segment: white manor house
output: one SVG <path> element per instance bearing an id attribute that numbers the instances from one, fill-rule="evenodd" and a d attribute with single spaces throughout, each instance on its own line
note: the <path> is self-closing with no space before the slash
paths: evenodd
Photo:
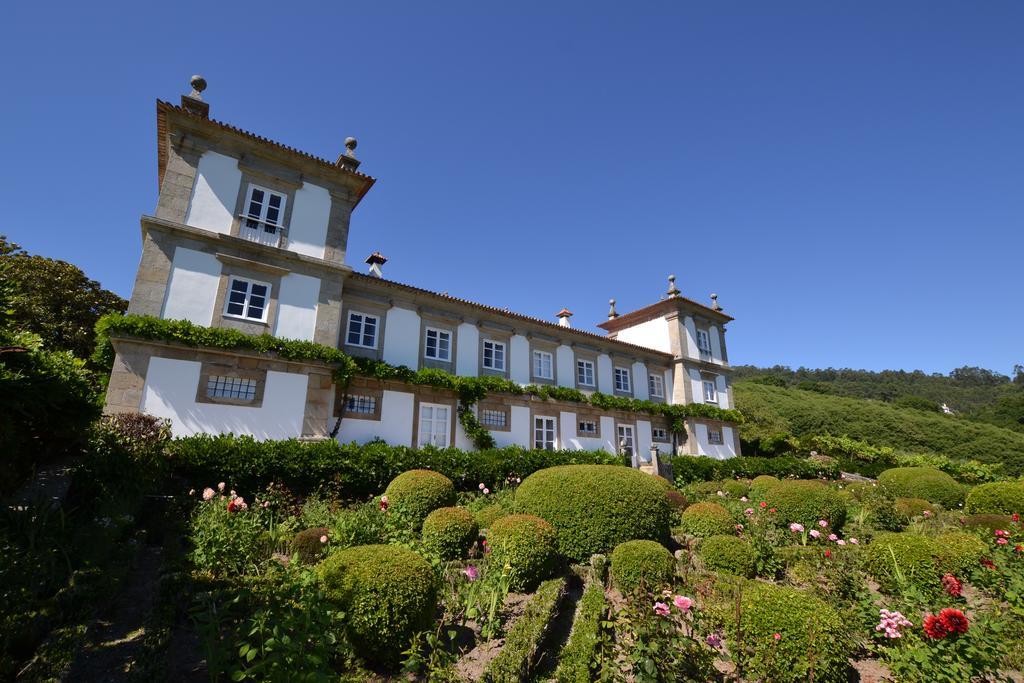
<path id="1" fill-rule="evenodd" d="M 725 409 L 734 407 L 724 328 L 732 319 L 716 303 L 704 305 L 682 296 L 671 277 L 667 294 L 649 306 L 619 315 L 613 304 L 600 334 L 572 327 L 565 308 L 551 322 L 389 280 L 383 274 L 384 257 L 377 253 L 368 257 L 369 273 L 356 272 L 345 257 L 351 214 L 375 181 L 358 170 L 354 138 L 345 140 L 346 150 L 334 163 L 209 118 L 209 106 L 200 96 L 206 82 L 194 76 L 192 92 L 177 105 L 157 100 L 158 202 L 154 216 L 141 216 L 143 252 L 127 312 L 312 342 L 413 369 L 438 368 L 460 376 L 496 375 L 520 384 L 549 385 L 672 404 L 707 403 Z M 111 339 L 116 355 L 106 400 L 107 412 L 139 411 L 170 419 L 175 436 L 231 432 L 263 439 L 297 438 L 365 442 L 380 438 L 393 445 L 474 447 L 457 418 L 457 398 L 453 391 L 358 376 L 345 390 L 335 385 L 327 363 L 287 361 L 272 354 L 181 345 L 114 334 Z M 471 409 L 499 446 L 625 451 L 636 455 L 654 452 L 730 457 L 739 454 L 739 437 L 734 423 L 688 416 L 684 432 L 674 433 L 666 417 L 529 395 L 490 394 Z"/>

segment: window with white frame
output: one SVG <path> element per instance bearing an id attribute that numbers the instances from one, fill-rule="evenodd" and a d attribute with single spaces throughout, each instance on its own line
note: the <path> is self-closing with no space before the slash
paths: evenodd
<path id="1" fill-rule="evenodd" d="M 533 359 L 533 375 L 538 378 L 545 379 L 553 379 L 553 356 L 550 352 L 534 350 L 532 355 Z"/>
<path id="2" fill-rule="evenodd" d="M 251 401 L 255 399 L 257 380 L 222 376 L 209 376 L 207 384 L 207 397 L 212 398 L 224 398 Z"/>
<path id="3" fill-rule="evenodd" d="M 369 348 L 376 348 L 380 317 L 359 312 L 353 311 L 349 313 L 346 340 L 347 345 Z"/>
<path id="4" fill-rule="evenodd" d="M 723 445 L 723 437 L 721 429 L 709 429 L 708 434 L 708 443 L 712 445 Z"/>
<path id="5" fill-rule="evenodd" d="M 697 329 L 697 345 L 699 350 L 703 352 L 709 353 L 711 352 L 711 348 L 708 331 L 701 329 Z"/>
<path id="6" fill-rule="evenodd" d="M 634 430 L 632 425 L 617 425 L 618 444 L 621 454 L 631 456 L 634 454 L 635 441 L 634 434 Z"/>
<path id="7" fill-rule="evenodd" d="M 284 195 L 259 186 L 250 184 L 246 202 L 245 221 L 245 227 L 254 230 L 260 230 L 269 234 L 276 234 L 282 226 L 287 198 Z"/>
<path id="8" fill-rule="evenodd" d="M 578 434 L 581 436 L 595 437 L 598 433 L 597 422 L 594 420 L 581 420 L 578 425 Z"/>
<path id="9" fill-rule="evenodd" d="M 595 386 L 595 370 L 593 361 L 583 360 L 577 360 L 577 383 L 582 386 Z"/>
<path id="10" fill-rule="evenodd" d="M 483 426 L 488 427 L 493 427 L 504 428 L 507 423 L 507 419 L 506 412 L 502 410 L 482 409 L 480 412 L 480 421 Z"/>
<path id="11" fill-rule="evenodd" d="M 375 396 L 357 395 L 348 395 L 346 405 L 346 411 L 350 413 L 363 414 L 373 414 L 376 412 L 377 400 Z"/>
<path id="12" fill-rule="evenodd" d="M 441 448 L 447 447 L 449 443 L 450 420 L 451 410 L 449 406 L 429 403 L 421 403 L 419 413 L 418 445 L 421 447 L 426 446 L 435 446 Z"/>
<path id="13" fill-rule="evenodd" d="M 664 398 L 664 379 L 660 374 L 649 374 L 649 393 L 652 398 Z"/>
<path id="14" fill-rule="evenodd" d="M 224 315 L 241 318 L 254 321 L 265 322 L 267 317 L 268 303 L 270 291 L 270 284 L 236 277 L 231 277 L 225 304 Z"/>
<path id="15" fill-rule="evenodd" d="M 704 403 L 717 403 L 718 401 L 716 386 L 715 380 L 704 380 L 703 385 Z"/>
<path id="16" fill-rule="evenodd" d="M 656 441 L 665 442 L 669 441 L 667 429 L 663 428 L 652 428 L 652 440 Z"/>
<path id="17" fill-rule="evenodd" d="M 492 370 L 501 371 L 505 371 L 505 366 L 506 348 L 504 343 L 491 340 L 483 340 L 483 357 L 482 362 L 484 368 Z"/>
<path id="18" fill-rule="evenodd" d="M 424 356 L 429 359 L 444 361 L 450 361 L 451 357 L 451 332 L 435 328 L 426 328 L 425 337 L 425 341 Z"/>
<path id="19" fill-rule="evenodd" d="M 556 421 L 554 417 L 544 417 L 538 416 L 534 418 L 534 448 L 541 450 L 554 450 L 556 447 Z"/>
<path id="20" fill-rule="evenodd" d="M 631 378 L 629 369 L 624 367 L 614 367 L 614 387 L 616 391 L 627 393 L 631 393 Z"/>

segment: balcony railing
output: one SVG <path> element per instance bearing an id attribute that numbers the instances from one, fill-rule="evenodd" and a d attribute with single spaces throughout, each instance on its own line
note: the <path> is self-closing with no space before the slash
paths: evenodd
<path id="1" fill-rule="evenodd" d="M 273 247 L 284 248 L 286 237 L 285 227 L 240 214 L 241 222 L 239 236 L 246 240 Z"/>

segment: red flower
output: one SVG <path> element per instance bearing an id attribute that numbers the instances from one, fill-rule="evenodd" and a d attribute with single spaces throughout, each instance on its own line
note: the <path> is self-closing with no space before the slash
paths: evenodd
<path id="1" fill-rule="evenodd" d="M 950 634 L 963 634 L 967 632 L 969 625 L 969 621 L 961 610 L 953 608 L 945 608 L 939 612 L 939 617 Z"/>
<path id="2" fill-rule="evenodd" d="M 1017 513 L 1013 513 L 1011 516 L 1012 521 L 1016 523 L 1020 521 L 1020 515 Z"/>
<path id="3" fill-rule="evenodd" d="M 944 639 L 948 634 L 948 630 L 946 625 L 940 617 L 936 615 L 930 614 L 924 618 L 923 626 L 925 633 L 930 639 Z"/>
<path id="4" fill-rule="evenodd" d="M 1014 547 L 1015 552 L 1019 553 L 1024 552 L 1024 545 L 1018 544 Z"/>
<path id="5" fill-rule="evenodd" d="M 945 574 L 942 579 L 941 582 L 944 589 L 950 596 L 957 597 L 961 597 L 962 593 L 962 584 L 956 577 L 951 574 Z"/>
<path id="6" fill-rule="evenodd" d="M 236 499 L 231 499 L 227 505 L 227 510 L 233 513 L 240 509 L 240 506 L 236 503 Z"/>
<path id="7" fill-rule="evenodd" d="M 826 549 L 824 554 L 826 558 L 830 558 L 831 556 L 831 551 Z"/>
<path id="8" fill-rule="evenodd" d="M 770 508 L 769 512 L 771 513 L 775 513 L 777 512 L 776 508 L 772 507 L 774 508 Z"/>
<path id="9" fill-rule="evenodd" d="M 987 569 L 994 570 L 995 566 L 994 562 L 987 558 L 980 559 L 980 564 Z"/>
<path id="10" fill-rule="evenodd" d="M 759 503 L 759 505 L 762 509 L 767 507 L 767 503 L 763 501 Z"/>

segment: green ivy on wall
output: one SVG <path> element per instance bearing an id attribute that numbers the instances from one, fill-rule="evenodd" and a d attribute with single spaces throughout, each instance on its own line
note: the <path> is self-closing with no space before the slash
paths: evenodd
<path id="1" fill-rule="evenodd" d="M 696 417 L 742 424 L 743 418 L 739 411 L 705 404 L 672 405 L 594 392 L 588 396 L 573 388 L 531 385 L 523 386 L 504 378 L 491 376 L 465 377 L 430 368 L 414 370 L 406 366 L 394 366 L 382 361 L 349 356 L 338 349 L 311 342 L 278 338 L 268 334 L 250 335 L 233 329 L 205 327 L 181 320 L 165 320 L 150 316 L 114 314 L 103 316 L 96 325 L 97 341 L 93 359 L 104 367 L 113 367 L 114 351 L 109 336 L 118 335 L 156 341 L 172 342 L 188 346 L 252 351 L 259 353 L 272 353 L 286 360 L 324 363 L 335 366 L 332 377 L 338 385 L 346 388 L 353 378 L 359 376 L 452 390 L 458 397 L 458 418 L 469 437 L 478 449 L 493 448 L 495 443 L 491 433 L 480 424 L 471 407 L 490 394 L 530 395 L 545 400 L 553 400 L 590 405 L 603 410 L 617 410 L 666 417 L 669 421 L 671 430 L 676 433 L 685 432 L 685 418 Z"/>

